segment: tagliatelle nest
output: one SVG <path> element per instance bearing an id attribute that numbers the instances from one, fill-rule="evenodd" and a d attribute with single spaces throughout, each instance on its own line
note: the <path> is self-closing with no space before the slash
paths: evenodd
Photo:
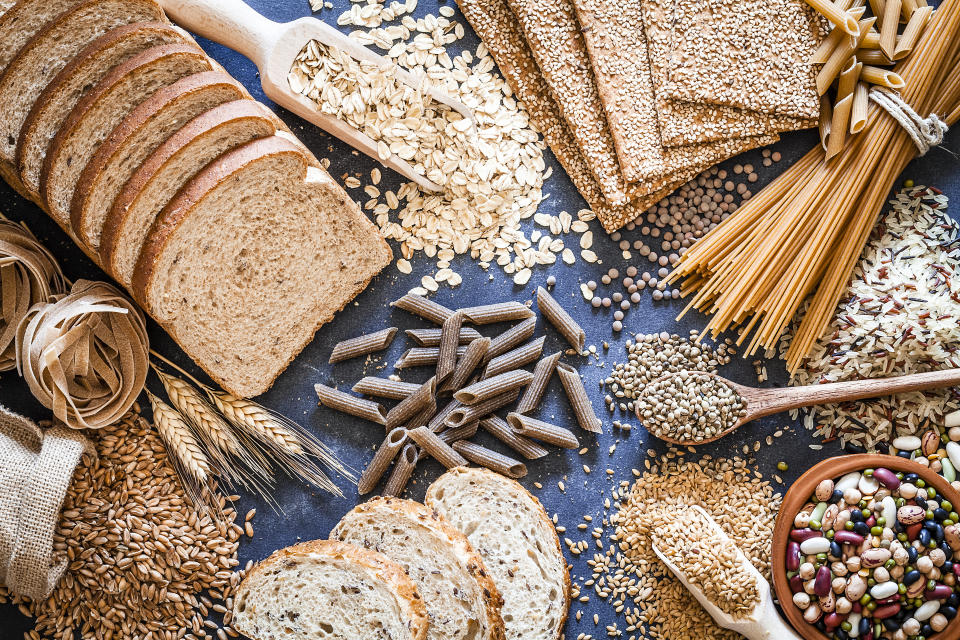
<path id="1" fill-rule="evenodd" d="M 63 275 L 55 259 L 25 227 L 4 218 L 0 214 L 0 372 L 16 368 L 15 345 L 16 333 L 21 320 L 26 316 L 32 305 L 47 301 L 52 295 L 64 293 L 67 289 Z"/>
<path id="2" fill-rule="evenodd" d="M 105 283 L 80 280 L 74 284 L 69 294 L 54 296 L 49 303 L 40 303 L 31 307 L 17 333 L 16 350 L 18 370 L 27 382 L 34 396 L 60 420 L 72 428 L 101 428 L 117 422 L 133 404 L 143 388 L 148 370 L 148 340 L 144 318 L 132 302 L 115 288 Z"/>

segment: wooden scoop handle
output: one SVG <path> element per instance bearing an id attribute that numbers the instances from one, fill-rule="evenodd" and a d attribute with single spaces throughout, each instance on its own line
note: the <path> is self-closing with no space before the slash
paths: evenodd
<path id="1" fill-rule="evenodd" d="M 158 0 L 166 13 L 179 25 L 204 37 L 234 49 L 248 58 L 262 70 L 272 45 L 276 38 L 281 25 L 268 19 L 240 0 Z"/>

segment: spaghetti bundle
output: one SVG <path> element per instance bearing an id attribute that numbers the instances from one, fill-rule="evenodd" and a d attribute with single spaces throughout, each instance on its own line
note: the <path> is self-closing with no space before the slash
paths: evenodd
<path id="1" fill-rule="evenodd" d="M 714 336 L 734 327 L 739 331 L 738 345 L 750 340 L 743 354 L 752 355 L 762 348 L 772 350 L 807 298 L 813 296 L 786 354 L 789 371 L 795 371 L 828 324 L 893 182 L 919 150 L 909 132 L 873 100 L 862 132 L 828 161 L 823 147 L 817 146 L 684 254 L 667 282 L 682 281 L 682 295 L 693 296 L 681 316 L 693 308 L 712 315 L 706 329 Z M 944 0 L 911 55 L 895 69 L 906 80 L 899 96 L 919 114 L 941 114 L 947 126 L 960 119 L 960 0 Z"/>

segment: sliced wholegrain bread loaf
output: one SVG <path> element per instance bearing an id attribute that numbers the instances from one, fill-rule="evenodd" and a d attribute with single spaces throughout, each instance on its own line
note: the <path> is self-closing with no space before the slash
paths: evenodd
<path id="1" fill-rule="evenodd" d="M 326 540 L 319 540 L 299 544 L 277 551 L 251 569 L 239 586 L 234 597 L 232 627 L 254 640 L 357 640 L 362 639 L 421 640 L 425 638 L 428 623 L 423 603 L 415 587 L 401 567 L 382 554 L 343 543 Z"/>
<path id="2" fill-rule="evenodd" d="M 52 21 L 25 44 L 18 52 L 0 77 L 0 109 L 3 113 L 0 123 L 0 158 L 11 165 L 15 158 L 16 145 L 23 124 L 35 101 L 54 77 L 90 43 L 114 27 L 137 22 L 164 20 L 163 12 L 153 0 L 88 0 Z"/>
<path id="3" fill-rule="evenodd" d="M 320 327 L 364 289 L 374 275 L 391 262 L 391 251 L 375 228 L 340 187 L 323 171 L 312 166 L 299 146 L 279 136 L 253 141 L 217 159 L 194 177 L 157 218 L 140 253 L 131 288 L 135 297 L 213 379 L 233 394 L 249 398 L 265 391 Z"/>
<path id="4" fill-rule="evenodd" d="M 81 172 L 102 143 L 133 109 L 160 89 L 192 74 L 213 70 L 212 62 L 195 44 L 180 43 L 157 46 L 144 51 L 111 70 L 99 83 L 78 102 L 49 145 L 40 178 L 40 193 L 50 215 L 65 228 L 69 229 L 69 209 L 74 191 Z"/>
<path id="5" fill-rule="evenodd" d="M 275 115 L 261 104 L 251 100 L 243 99 L 218 106 L 198 116 L 177 131 L 154 151 L 133 174 L 115 200 L 104 222 L 100 240 L 99 251 L 102 265 L 116 280 L 125 286 L 130 286 L 140 250 L 157 215 L 185 184 L 206 165 L 221 155 L 250 141 L 276 134 L 280 125 Z"/>
<path id="6" fill-rule="evenodd" d="M 376 498 L 356 507 L 344 516 L 330 534 L 330 538 L 382 553 L 400 565 L 416 586 L 423 598 L 430 624 L 427 635 L 428 640 L 504 640 L 504 630 L 500 612 L 502 600 L 482 561 L 463 534 L 434 511 L 417 502 L 393 498 Z"/>
<path id="7" fill-rule="evenodd" d="M 460 467 L 448 471 L 429 486 L 425 500 L 427 506 L 437 511 L 465 534 L 482 559 L 504 599 L 501 615 L 506 626 L 506 637 L 511 640 L 554 640 L 560 638 L 569 607 L 570 578 L 555 528 L 538 500 L 515 481 L 485 469 Z"/>
<path id="8" fill-rule="evenodd" d="M 233 78 L 219 71 L 207 71 L 185 77 L 170 85 L 162 88 L 135 108 L 110 134 L 83 169 L 71 201 L 71 226 L 77 238 L 95 252 L 99 249 L 101 231 L 104 220 L 116 197 L 133 173 L 157 147 L 193 118 L 219 105 L 245 98 L 245 92 Z"/>
<path id="9" fill-rule="evenodd" d="M 0 19 L 0 72 L 6 67 L 23 45 L 58 16 L 86 0 L 19 0 L 15 2 L 4 0 L 0 5 L 2 12 Z M 2 6 L 7 6 L 6 10 L 2 10 Z"/>
<path id="10" fill-rule="evenodd" d="M 15 163 L 23 182 L 30 191 L 38 193 L 41 167 L 51 141 L 79 100 L 97 84 L 112 69 L 146 49 L 156 46 L 184 42 L 184 37 L 180 30 L 168 24 L 154 21 L 136 23 L 115 28 L 92 42 L 61 70 L 38 96 L 24 122 L 17 143 Z"/>

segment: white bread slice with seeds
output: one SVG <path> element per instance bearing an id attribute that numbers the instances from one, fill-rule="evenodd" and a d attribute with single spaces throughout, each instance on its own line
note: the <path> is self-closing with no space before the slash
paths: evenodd
<path id="1" fill-rule="evenodd" d="M 243 99 L 218 106 L 196 117 L 171 136 L 148 157 L 127 182 L 115 200 L 104 222 L 100 240 L 99 250 L 102 266 L 119 282 L 129 288 L 140 250 L 156 217 L 190 179 L 208 164 L 225 153 L 256 139 L 271 136 L 281 131 L 282 125 L 274 113 L 258 102 Z"/>
<path id="2" fill-rule="evenodd" d="M 21 129 L 17 145 L 15 164 L 26 188 L 34 194 L 39 195 L 39 183 L 42 166 L 50 143 L 79 100 L 115 67 L 143 51 L 154 46 L 184 42 L 185 38 L 179 29 L 163 22 L 141 22 L 115 28 L 91 43 L 61 70 L 37 98 Z"/>
<path id="3" fill-rule="evenodd" d="M 425 607 L 414 585 L 400 566 L 382 554 L 335 541 L 318 540 L 295 545 L 275 552 L 250 570 L 235 592 L 232 627 L 253 640 L 425 640 L 428 624 Z"/>
<path id="4" fill-rule="evenodd" d="M 463 534 L 434 511 L 417 502 L 394 498 L 376 498 L 357 506 L 343 517 L 330 534 L 330 538 L 382 553 L 399 564 L 415 584 L 423 598 L 429 620 L 428 640 L 505 640 L 504 629 L 500 613 L 502 600 L 482 561 Z"/>
<path id="5" fill-rule="evenodd" d="M 480 555 L 504 600 L 501 612 L 508 640 L 556 640 L 560 638 L 570 605 L 570 582 L 569 573 L 554 525 L 537 499 L 515 481 L 485 469 L 460 467 L 446 472 L 429 486 L 425 500 L 426 505 L 439 513 L 466 535 L 471 544 Z"/>
<path id="6" fill-rule="evenodd" d="M 111 133 L 84 167 L 73 195 L 71 206 L 71 226 L 77 238 L 93 252 L 98 252 L 103 223 L 115 199 L 134 172 L 156 148 L 192 119 L 222 104 L 246 98 L 246 92 L 231 76 L 219 71 L 207 71 L 185 77 L 159 90 L 135 108 Z"/>
<path id="7" fill-rule="evenodd" d="M 391 250 L 370 221 L 325 171 L 310 165 L 311 160 L 297 144 L 277 135 L 253 141 L 224 155 L 200 171 L 164 209 L 155 222 L 141 250 L 130 288 L 135 298 L 220 385 L 236 396 L 253 397 L 265 391 L 318 330 L 360 292 L 392 259 Z"/>

